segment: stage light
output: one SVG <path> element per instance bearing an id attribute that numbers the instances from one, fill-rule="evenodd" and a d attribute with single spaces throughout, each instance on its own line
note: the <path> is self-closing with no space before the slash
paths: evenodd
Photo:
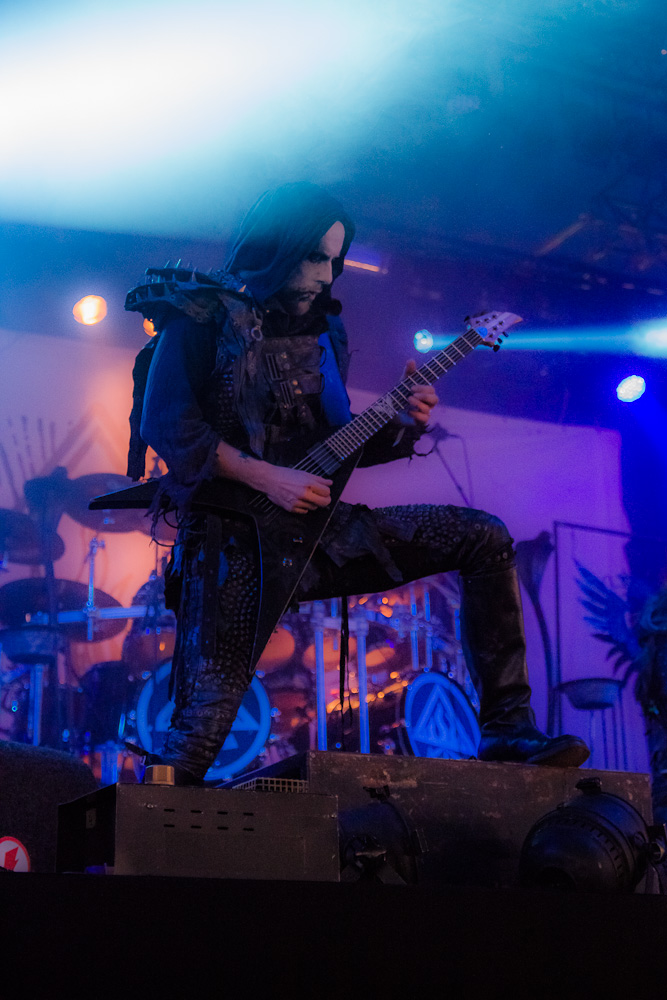
<path id="1" fill-rule="evenodd" d="M 649 827 L 635 807 L 620 797 L 602 791 L 600 777 L 580 779 L 576 787 L 582 794 L 543 816 L 530 830 L 523 845 L 520 861 L 520 882 L 525 887 L 594 892 L 633 892 L 646 875 L 642 890 L 646 892 L 647 867 L 659 863 L 664 856 L 664 828 Z"/>
<path id="2" fill-rule="evenodd" d="M 72 311 L 75 319 L 81 324 L 89 326 L 94 325 L 102 320 L 107 314 L 107 304 L 104 298 L 96 295 L 88 295 L 79 300 L 74 306 Z"/>
<path id="3" fill-rule="evenodd" d="M 644 394 L 646 387 L 645 381 L 642 376 L 632 375 L 623 379 L 616 388 L 616 392 L 618 399 L 624 402 L 632 402 L 637 400 Z"/>
<path id="4" fill-rule="evenodd" d="M 503 342 L 503 350 L 544 351 L 626 355 L 654 357 L 667 357 L 667 327 L 662 320 L 658 326 L 656 320 L 631 326 L 583 327 L 567 329 L 554 329 L 515 333 Z M 431 350 L 442 350 L 455 340 L 458 334 L 431 334 L 424 329 L 416 334 L 414 342 L 416 349 L 425 353 Z"/>
<path id="5" fill-rule="evenodd" d="M 425 353 L 433 349 L 434 345 L 434 339 L 432 334 L 427 330 L 424 329 L 417 332 L 414 336 L 414 345 L 417 350 L 423 353 Z"/>
<path id="6" fill-rule="evenodd" d="M 647 356 L 659 357 L 663 357 L 667 356 L 667 325 L 655 326 L 647 325 L 638 335 L 637 353 Z"/>
<path id="7" fill-rule="evenodd" d="M 34 4 L 29 0 L 3 21 L 0 37 L 0 113 L 5 137 L 0 162 L 0 215 L 41 224 L 121 232 L 190 232 L 195 206 L 211 235 L 236 218 L 237 206 L 211 212 L 211 181 L 223 192 L 236 183 L 238 167 L 258 134 L 289 176 L 337 176 L 332 156 L 346 162 L 360 132 L 385 108 L 398 81 L 413 68 L 413 46 L 459 23 L 451 4 L 372 4 L 346 0 L 334 19 L 324 5 L 293 0 L 281 4 L 259 0 L 238 3 L 203 0 L 196 7 L 205 31 L 183 32 L 183 6 L 174 0 L 162 0 L 157 18 L 155 0 L 104 4 L 67 0 Z M 177 65 L 186 86 L 167 85 L 156 66 Z M 255 195 L 259 181 L 249 171 L 243 179 L 244 200 Z M 192 163 L 197 175 L 181 208 L 179 194 L 183 173 L 192 179 Z M 171 128 L 164 129 L 161 111 L 141 115 L 136 108 L 159 109 L 165 103 Z M 312 80 L 335 79 L 335 85 L 322 87 L 313 101 Z M 145 38 L 150 36 L 153 59 L 146 59 Z M 173 143 L 173 134 L 186 132 L 187 142 Z M 252 58 L 248 58 L 248 30 L 252 30 Z M 119 51 L 123 53 L 123 71 L 118 68 Z M 383 262 L 367 261 L 383 270 Z"/>
<path id="8" fill-rule="evenodd" d="M 345 267 L 347 267 L 379 273 L 382 269 L 377 265 L 349 259 L 346 259 L 344 263 Z"/>

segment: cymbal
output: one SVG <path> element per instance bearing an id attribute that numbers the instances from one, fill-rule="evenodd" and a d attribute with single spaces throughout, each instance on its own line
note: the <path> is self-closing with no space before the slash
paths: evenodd
<path id="1" fill-rule="evenodd" d="M 31 616 L 48 613 L 49 605 L 46 579 L 41 578 L 17 580 L 0 587 L 0 621 L 8 628 L 20 628 L 29 623 Z M 54 580 L 56 612 L 84 610 L 88 599 L 88 586 L 82 583 L 61 579 Z M 125 628 L 126 619 L 96 620 L 94 631 L 94 641 L 100 641 L 113 637 Z M 59 630 L 63 631 L 72 641 L 87 641 L 87 625 L 85 621 L 58 625 Z M 94 588 L 94 604 L 98 608 L 121 607 L 121 603 L 100 589 Z"/>
<path id="2" fill-rule="evenodd" d="M 125 533 L 136 530 L 150 533 L 151 518 L 145 517 L 145 511 L 132 509 L 110 510 L 88 510 L 89 501 L 100 495 L 122 489 L 132 485 L 132 481 L 129 477 L 111 473 L 99 473 L 82 476 L 68 482 L 66 492 L 63 498 L 65 512 L 77 522 L 97 532 Z"/>
<path id="3" fill-rule="evenodd" d="M 77 522 L 98 533 L 124 533 L 137 530 L 145 534 L 151 535 L 153 519 L 144 509 L 111 509 L 89 510 L 88 505 L 93 498 L 136 485 L 129 477 L 111 473 L 97 473 L 85 475 L 69 481 L 64 503 L 65 512 Z M 163 541 L 174 541 L 176 530 L 160 519 L 156 531 L 156 537 Z"/>
<path id="4" fill-rule="evenodd" d="M 0 558 L 4 555 L 9 562 L 31 565 L 41 564 L 50 559 L 54 562 L 63 555 L 65 547 L 59 535 L 51 533 L 48 537 L 48 546 L 52 551 L 47 552 L 40 537 L 39 527 L 29 515 L 8 509 L 0 509 Z"/>

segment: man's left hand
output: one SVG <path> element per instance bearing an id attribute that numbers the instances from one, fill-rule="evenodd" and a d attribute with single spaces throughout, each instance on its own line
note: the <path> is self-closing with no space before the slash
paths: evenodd
<path id="1" fill-rule="evenodd" d="M 417 424 L 426 425 L 430 419 L 431 411 L 438 403 L 438 397 L 433 387 L 427 384 L 413 386 L 412 394 L 408 399 L 408 413 Z M 417 368 L 416 361 L 412 359 L 406 362 L 403 379 L 415 372 Z"/>

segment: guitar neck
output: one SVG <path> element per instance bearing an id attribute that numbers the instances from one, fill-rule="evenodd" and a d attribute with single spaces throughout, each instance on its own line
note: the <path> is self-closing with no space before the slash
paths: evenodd
<path id="1" fill-rule="evenodd" d="M 416 386 L 435 383 L 439 378 L 471 353 L 485 339 L 472 327 L 415 371 L 403 379 L 393 388 L 351 421 L 342 427 L 317 446 L 295 468 L 330 475 L 337 469 L 397 414 L 404 410 L 409 397 Z"/>

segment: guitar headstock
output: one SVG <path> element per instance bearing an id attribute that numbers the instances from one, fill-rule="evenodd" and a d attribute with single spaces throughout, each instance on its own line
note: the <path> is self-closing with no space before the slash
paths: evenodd
<path id="1" fill-rule="evenodd" d="M 510 312 L 502 312 L 493 310 L 466 317 L 465 321 L 467 330 L 474 329 L 483 339 L 483 343 L 492 347 L 494 351 L 498 351 L 502 343 L 502 338 L 508 336 L 509 328 L 522 321 L 522 317 Z"/>

